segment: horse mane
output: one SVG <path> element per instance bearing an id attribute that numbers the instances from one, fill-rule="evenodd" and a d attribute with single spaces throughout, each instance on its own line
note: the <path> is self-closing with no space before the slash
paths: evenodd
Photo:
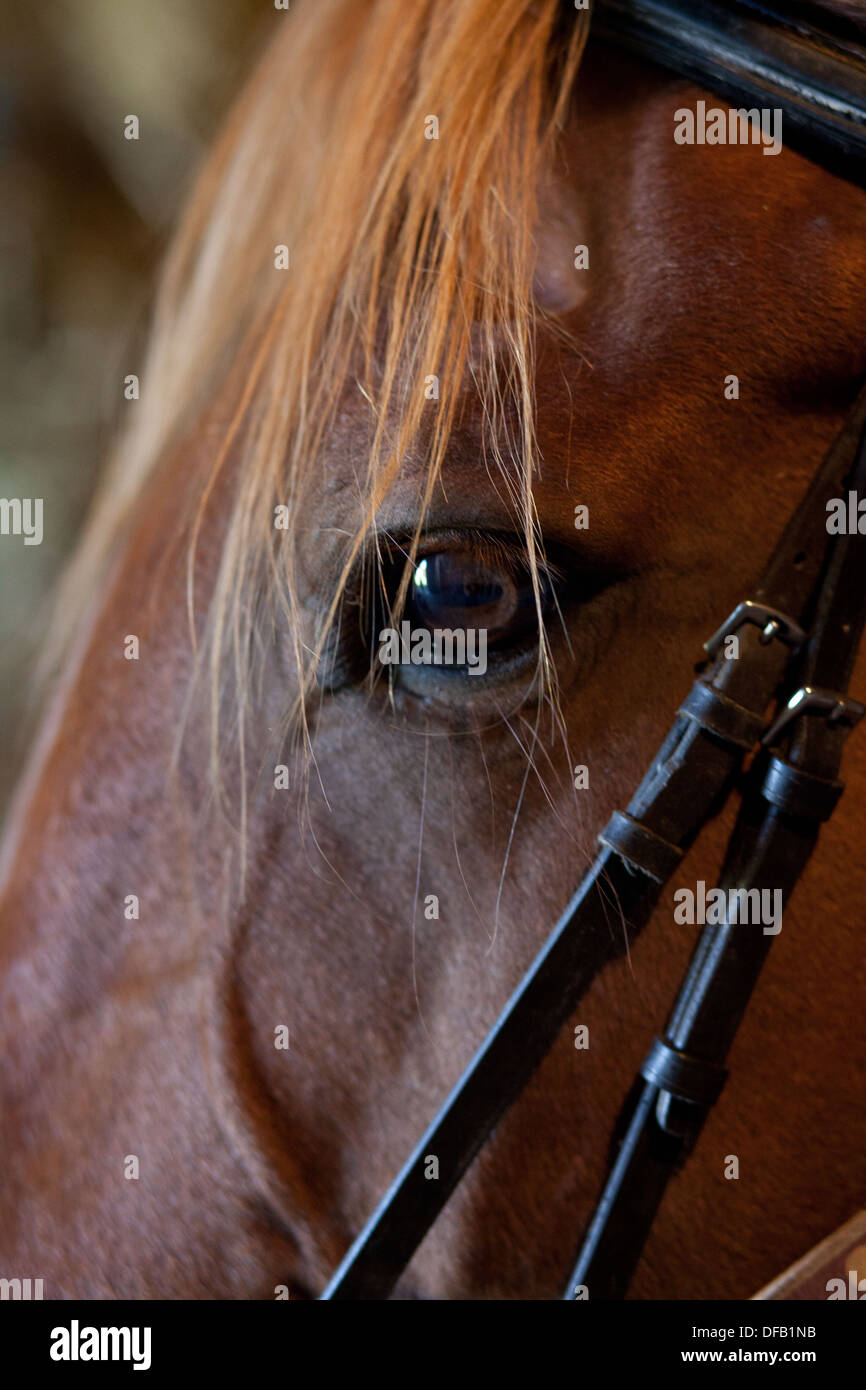
<path id="1" fill-rule="evenodd" d="M 531 481 L 538 462 L 533 417 L 533 341 L 539 314 L 532 298 L 537 179 L 563 117 L 586 38 L 589 13 L 568 13 L 553 0 L 312 0 L 273 17 L 278 28 L 230 115 L 198 179 L 164 265 L 134 419 L 120 441 L 73 572 L 72 587 L 82 594 L 123 535 L 147 478 L 244 362 L 242 380 L 235 383 L 205 498 L 238 448 L 230 515 L 198 660 L 209 669 L 214 711 L 214 764 L 218 763 L 220 696 L 230 675 L 241 724 L 262 592 L 285 622 L 302 678 L 298 725 L 305 729 L 304 703 L 349 574 L 408 450 L 421 439 L 428 465 L 421 517 L 438 479 L 468 372 L 481 399 L 493 455 L 520 520 L 537 589 L 540 548 Z M 348 543 L 326 619 L 312 645 L 302 636 L 294 567 L 298 500 L 317 480 L 316 465 L 345 384 L 355 378 L 370 404 L 372 442 L 367 452 L 362 524 Z M 275 545 L 274 506 L 289 506 L 289 528 Z M 200 519 L 193 523 L 189 587 L 190 614 L 196 614 L 193 558 Z M 423 385 L 431 372 L 440 378 L 434 415 Z M 289 270 L 275 269 L 276 247 L 288 247 Z M 426 138 L 428 116 L 439 121 L 439 139 Z"/>

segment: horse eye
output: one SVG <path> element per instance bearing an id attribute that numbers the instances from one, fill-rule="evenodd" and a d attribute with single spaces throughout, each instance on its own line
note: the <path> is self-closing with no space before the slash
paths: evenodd
<path id="1" fill-rule="evenodd" d="M 504 563 L 480 558 L 461 551 L 441 551 L 424 557 L 417 564 L 407 597 L 405 615 L 414 628 L 441 629 L 474 629 L 485 632 L 488 645 L 498 642 L 504 645 L 525 636 L 530 629 L 537 626 L 537 610 L 534 590 L 529 576 L 518 575 Z M 547 582 L 542 580 L 542 606 L 546 608 L 549 595 Z"/>

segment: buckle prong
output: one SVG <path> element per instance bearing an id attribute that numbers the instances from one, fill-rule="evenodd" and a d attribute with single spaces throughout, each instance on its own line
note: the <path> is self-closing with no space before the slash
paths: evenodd
<path id="1" fill-rule="evenodd" d="M 727 638 L 735 633 L 745 624 L 754 624 L 762 629 L 759 641 L 766 646 L 775 638 L 790 648 L 798 648 L 805 640 L 806 634 L 794 620 L 780 610 L 749 600 L 739 603 L 726 621 L 703 645 L 709 656 L 715 656 Z"/>
<path id="2" fill-rule="evenodd" d="M 863 717 L 866 709 L 859 701 L 830 690 L 805 685 L 795 692 L 761 739 L 762 746 L 771 746 L 785 729 L 803 714 L 823 714 L 831 725 L 843 724 L 852 729 Z"/>

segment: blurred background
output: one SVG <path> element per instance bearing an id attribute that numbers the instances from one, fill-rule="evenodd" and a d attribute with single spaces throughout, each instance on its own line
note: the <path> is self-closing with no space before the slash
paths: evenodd
<path id="1" fill-rule="evenodd" d="M 0 0 L 0 494 L 0 498 L 44 498 L 43 544 L 24 546 L 22 536 L 0 536 L 0 822 L 33 732 L 36 699 L 31 679 L 57 580 L 78 536 L 109 444 L 123 417 L 123 376 L 138 371 L 156 271 L 179 206 L 232 98 L 279 15 L 267 0 Z M 140 140 L 124 139 L 124 119 L 132 113 L 140 119 Z"/>

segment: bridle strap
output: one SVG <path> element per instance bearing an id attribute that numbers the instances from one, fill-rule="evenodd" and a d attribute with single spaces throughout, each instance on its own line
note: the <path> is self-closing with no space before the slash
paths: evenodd
<path id="1" fill-rule="evenodd" d="M 589 1226 L 566 1297 L 619 1298 L 625 1294 L 670 1177 L 686 1160 L 725 1081 L 724 1062 L 773 939 L 742 922 L 704 928 L 663 1037 L 656 1039 L 632 1091 L 633 1100 L 610 1175 Z M 806 28 L 768 5 L 658 4 L 651 0 L 600 0 L 594 30 L 733 99 L 747 97 L 782 106 L 796 146 L 836 172 L 862 183 L 866 177 L 866 65 L 862 43 Z M 838 778 L 844 739 L 864 709 L 845 697 L 866 617 L 866 539 L 856 534 L 838 537 L 829 552 L 797 688 L 762 741 L 770 749 L 753 766 L 721 876 L 721 889 L 780 888 L 785 903 L 812 852 L 821 822 L 831 816 L 843 788 Z M 826 517 L 827 482 L 833 496 L 866 495 L 866 450 L 861 396 L 836 447 L 838 465 L 860 451 L 848 477 L 823 467 L 797 511 L 755 597 L 793 609 L 804 567 L 812 574 L 817 560 L 807 545 L 816 517 Z M 795 733 L 787 758 L 775 743 Z M 798 546 L 799 573 L 791 568 L 791 544 Z"/>
<path id="2" fill-rule="evenodd" d="M 655 1040 L 630 1093 L 635 1097 L 613 1167 L 588 1228 L 566 1297 L 623 1298 L 671 1176 L 690 1154 L 726 1079 L 724 1064 L 775 935 L 727 913 L 723 922 L 703 929 L 663 1036 Z M 814 848 L 821 824 L 832 812 L 842 788 L 838 780 L 845 737 L 864 714 L 863 706 L 847 698 L 848 683 L 866 620 L 866 536 L 856 532 L 835 538 L 820 588 L 814 625 L 796 672 L 795 689 L 762 739 L 768 751 L 757 758 L 750 772 L 720 879 L 722 891 L 780 890 L 783 909 Z M 856 461 L 843 485 L 866 497 L 866 430 L 861 421 Z M 777 741 L 792 739 L 787 759 Z"/>
<path id="3" fill-rule="evenodd" d="M 701 828 L 727 797 L 744 758 L 743 738 L 720 736 L 716 723 L 695 718 L 694 704 L 680 713 L 625 813 L 615 813 L 600 837 L 601 849 L 569 906 L 471 1063 L 404 1165 L 322 1295 L 325 1300 L 385 1298 L 500 1117 L 516 1099 L 548 1051 L 597 970 L 620 955 L 653 914 L 664 882 Z M 848 475 L 866 418 L 866 388 L 779 543 L 758 589 L 764 601 L 741 604 L 707 644 L 715 660 L 696 685 L 737 705 L 744 713 L 744 726 L 767 728 L 767 713 L 816 605 L 815 586 L 826 564 L 830 548 L 825 505 Z M 438 1157 L 439 1179 L 427 1180 L 425 1160 L 431 1155 Z M 731 635 L 739 638 L 739 658 L 728 661 L 724 650 Z"/>

